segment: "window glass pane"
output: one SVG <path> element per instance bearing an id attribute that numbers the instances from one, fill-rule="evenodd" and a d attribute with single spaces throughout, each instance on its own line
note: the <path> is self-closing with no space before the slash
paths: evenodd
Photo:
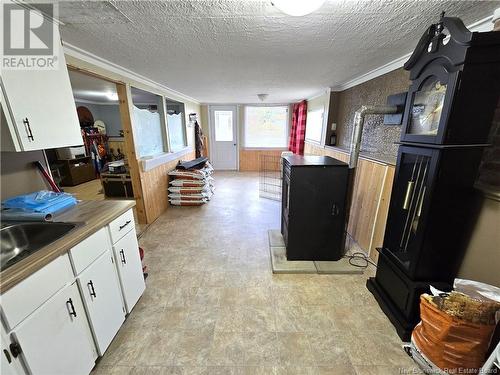
<path id="1" fill-rule="evenodd" d="M 280 148 L 287 147 L 288 135 L 288 107 L 284 106 L 268 106 L 262 107 L 246 106 L 245 112 L 244 143 L 245 147 Z"/>
<path id="2" fill-rule="evenodd" d="M 214 110 L 215 124 L 215 141 L 233 141 L 233 111 L 224 111 Z"/>
<path id="3" fill-rule="evenodd" d="M 321 142 L 322 131 L 323 127 L 323 116 L 324 110 L 317 110 L 315 111 L 311 111 L 307 113 L 306 124 L 306 131 L 305 138 L 312 141 Z"/>
<path id="4" fill-rule="evenodd" d="M 183 103 L 168 100 L 166 101 L 167 117 L 167 125 L 170 143 L 170 147 L 172 152 L 180 151 L 187 146 L 186 132 L 185 121 L 185 112 Z"/>
<path id="5" fill-rule="evenodd" d="M 133 109 L 134 140 L 139 158 L 157 155 L 167 151 L 165 145 L 164 125 L 162 117 L 159 111 L 162 98 L 157 95 L 141 90 L 135 88 L 131 88 L 132 95 Z"/>

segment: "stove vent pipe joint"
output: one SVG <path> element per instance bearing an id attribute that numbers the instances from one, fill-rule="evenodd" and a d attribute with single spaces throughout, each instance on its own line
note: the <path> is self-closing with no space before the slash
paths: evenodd
<path id="1" fill-rule="evenodd" d="M 362 106 L 355 112 L 354 121 L 354 126 L 351 141 L 350 148 L 349 169 L 353 169 L 357 167 L 357 164 L 361 145 L 361 141 L 364 124 L 365 116 L 368 115 L 374 115 L 393 114 L 398 113 L 402 110 L 398 106 L 378 105 L 374 105 L 370 106 Z"/>

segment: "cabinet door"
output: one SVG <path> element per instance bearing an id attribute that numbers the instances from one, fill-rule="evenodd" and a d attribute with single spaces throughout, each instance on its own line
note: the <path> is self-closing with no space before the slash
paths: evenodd
<path id="1" fill-rule="evenodd" d="M 107 251 L 87 268 L 77 279 L 88 315 L 92 331 L 93 332 L 99 355 L 103 355 L 109 345 L 121 326 L 125 318 L 125 314 L 123 306 L 120 288 L 112 255 L 110 251 Z"/>
<path id="2" fill-rule="evenodd" d="M 18 326 L 13 331 L 15 338 L 21 347 L 23 359 L 31 374 L 50 374 L 54 375 L 63 374 L 89 374 L 94 365 L 96 356 L 95 348 L 79 292 L 75 282 L 62 290 L 49 300 Z"/>
<path id="3" fill-rule="evenodd" d="M 142 270 L 142 266 L 139 254 L 137 238 L 135 230 L 132 230 L 118 241 L 114 246 L 115 261 L 117 266 L 125 304 L 126 312 L 130 313 L 132 309 L 144 291 L 145 289 L 145 284 Z"/>
<path id="4" fill-rule="evenodd" d="M 62 46 L 59 44 L 58 68 L 54 70 L 2 70 L 1 80 L 5 103 L 8 111 L 4 109 L 5 113 L 10 113 L 12 120 L 10 131 L 16 151 L 25 151 L 79 145 L 83 144 L 79 123 Z"/>
<path id="5" fill-rule="evenodd" d="M 1 337 L 0 335 L 1 342 L 0 365 L 0 373 L 3 375 L 20 375 L 25 374 L 24 368 L 20 362 L 20 356 L 14 357 L 10 348 L 10 346 L 13 342 L 8 335 L 4 330 L 3 326 L 0 323 L 0 327 Z"/>

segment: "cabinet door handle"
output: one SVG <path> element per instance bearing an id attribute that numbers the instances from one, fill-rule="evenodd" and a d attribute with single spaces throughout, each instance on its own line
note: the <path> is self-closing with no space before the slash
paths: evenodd
<path id="1" fill-rule="evenodd" d="M 119 253 L 120 253 L 120 256 L 122 264 L 126 264 L 126 260 L 124 252 L 124 249 L 121 249 Z"/>
<path id="2" fill-rule="evenodd" d="M 4 349 L 3 352 L 9 364 L 12 362 L 12 361 L 9 351 L 6 349 Z"/>
<path id="3" fill-rule="evenodd" d="M 90 280 L 87 285 L 88 285 L 88 286 L 90 290 L 90 296 L 95 297 L 96 297 L 96 295 L 94 287 L 92 280 Z"/>
<path id="4" fill-rule="evenodd" d="M 119 227 L 119 231 L 120 231 L 124 228 L 131 223 L 131 220 L 129 220 L 125 222 L 126 223 L 120 226 Z"/>
<path id="5" fill-rule="evenodd" d="M 71 308 L 69 312 L 69 314 L 75 317 L 77 316 L 73 303 L 72 299 L 70 297 L 66 303 L 68 305 L 69 303 L 70 308 Z"/>
<path id="6" fill-rule="evenodd" d="M 31 130 L 30 124 L 28 118 L 24 118 L 23 120 L 23 124 L 25 125 L 28 137 L 28 140 L 33 141 L 34 141 L 34 137 Z"/>

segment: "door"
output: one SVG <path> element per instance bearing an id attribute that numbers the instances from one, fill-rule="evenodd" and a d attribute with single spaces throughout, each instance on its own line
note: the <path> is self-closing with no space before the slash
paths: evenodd
<path id="1" fill-rule="evenodd" d="M 429 203 L 439 154 L 438 150 L 416 147 L 400 146 L 398 154 L 397 171 L 394 181 L 384 241 L 384 246 L 405 270 L 412 275 L 421 246 L 425 224 L 425 212 Z"/>
<path id="2" fill-rule="evenodd" d="M 2 98 L 2 104 L 6 117 L 9 116 L 12 121 L 8 121 L 9 130 L 13 140 L 16 151 L 25 151 L 79 145 L 83 144 L 79 123 L 62 46 L 59 44 L 58 68 L 54 70 L 2 70 L 0 85 L 3 93 Z"/>
<path id="3" fill-rule="evenodd" d="M 95 363 L 96 354 L 86 316 L 77 286 L 73 283 L 62 290 L 43 305 L 12 331 L 21 348 L 23 359 L 31 374 L 51 374 L 55 375 L 84 374 L 89 374 Z"/>
<path id="4" fill-rule="evenodd" d="M 210 144 L 210 156 L 213 167 L 217 170 L 238 170 L 238 138 L 237 115 L 237 106 L 233 105 L 227 106 L 210 106 L 210 133 L 211 137 Z"/>
<path id="5" fill-rule="evenodd" d="M 107 251 L 91 265 L 77 279 L 88 315 L 91 327 L 97 346 L 98 354 L 102 356 L 121 326 L 125 319 L 125 314 L 122 302 L 121 292 L 111 251 Z"/>
<path id="6" fill-rule="evenodd" d="M 127 313 L 130 313 L 145 289 L 145 285 L 141 262 L 139 254 L 138 245 L 135 230 L 131 230 L 113 246 L 114 250 L 115 262 L 117 266 L 123 296 Z"/>

